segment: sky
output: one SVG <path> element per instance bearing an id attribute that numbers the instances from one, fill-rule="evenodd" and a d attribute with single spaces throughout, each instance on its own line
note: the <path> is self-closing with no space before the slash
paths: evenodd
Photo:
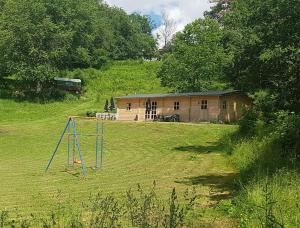
<path id="1" fill-rule="evenodd" d="M 208 0 L 105 0 L 108 4 L 123 8 L 126 12 L 131 13 L 137 12 L 144 15 L 150 15 L 152 19 L 156 24 L 158 28 L 154 29 L 153 34 L 156 35 L 160 28 L 161 15 L 164 11 L 168 16 L 170 18 L 176 22 L 176 32 L 182 31 L 187 24 L 193 21 L 198 18 L 203 17 L 203 13 L 208 10 L 209 10 L 211 5 Z"/>

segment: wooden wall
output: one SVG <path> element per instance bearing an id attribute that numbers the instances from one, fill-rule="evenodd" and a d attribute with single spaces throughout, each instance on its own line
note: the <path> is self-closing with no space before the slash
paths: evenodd
<path id="1" fill-rule="evenodd" d="M 157 102 L 157 115 L 171 115 L 178 114 L 180 117 L 180 121 L 185 122 L 215 122 L 219 121 L 226 122 L 230 122 L 238 120 L 241 116 L 245 108 L 251 104 L 249 99 L 246 96 L 233 95 L 229 96 L 224 96 L 220 97 L 216 96 L 202 96 L 184 97 L 186 96 L 178 97 L 152 98 L 150 102 L 155 101 Z M 145 121 L 145 111 L 146 109 L 145 105 L 148 99 L 140 99 L 118 99 L 117 104 L 118 120 L 135 121 Z M 208 110 L 201 109 L 201 100 L 208 100 Z M 179 110 L 174 110 L 174 102 L 179 102 L 180 104 Z M 223 110 L 223 101 L 227 101 L 227 108 Z M 128 103 L 131 103 L 131 110 L 126 110 Z"/>

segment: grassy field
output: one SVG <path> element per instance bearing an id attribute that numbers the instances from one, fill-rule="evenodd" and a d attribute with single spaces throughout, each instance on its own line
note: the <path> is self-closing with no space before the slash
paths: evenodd
<path id="1" fill-rule="evenodd" d="M 128 189 L 135 188 L 139 183 L 148 190 L 156 181 L 158 194 L 164 199 L 168 198 L 174 186 L 181 199 L 185 190 L 195 188 L 198 197 L 197 202 L 205 208 L 209 208 L 213 211 L 214 206 L 221 200 L 230 198 L 233 193 L 233 180 L 237 174 L 229 163 L 227 157 L 219 143 L 219 139 L 227 132 L 233 131 L 236 127 L 227 125 L 150 123 L 133 123 L 105 122 L 105 146 L 104 165 L 101 171 L 94 171 L 95 159 L 95 137 L 80 137 L 84 158 L 88 167 L 86 179 L 82 177 L 80 166 L 72 167 L 67 166 L 67 142 L 65 137 L 48 173 L 43 173 L 57 141 L 66 123 L 68 115 L 82 114 L 89 110 L 103 111 L 103 99 L 98 98 L 142 92 L 164 92 L 168 89 L 160 87 L 159 82 L 155 77 L 156 63 L 134 64 L 124 63 L 113 65 L 103 72 L 92 70 L 72 72 L 73 76 L 85 75 L 87 83 L 87 92 L 81 99 L 43 104 L 24 102 L 19 102 L 8 99 L 0 99 L 0 151 L 1 157 L 0 174 L 1 178 L 0 193 L 0 210 L 17 211 L 21 214 L 26 215 L 30 213 L 46 213 L 55 208 L 58 203 L 69 202 L 75 207 L 80 207 L 80 203 L 88 199 L 90 195 L 99 192 L 106 194 L 110 193 L 118 197 L 123 196 Z M 91 134 L 95 132 L 95 123 L 90 121 L 78 121 L 78 132 Z M 211 212 L 221 220 L 223 215 L 216 212 Z M 134 77 L 140 77 L 137 81 L 133 82 Z M 113 80 L 109 79 L 110 74 L 114 76 Z"/>
<path id="2" fill-rule="evenodd" d="M 59 192 L 65 198 L 79 203 L 88 197 L 90 193 L 100 191 L 106 193 L 124 194 L 127 189 L 135 187 L 138 183 L 149 188 L 155 180 L 160 193 L 167 197 L 174 186 L 181 194 L 187 188 L 195 186 L 198 193 L 204 194 L 209 203 L 214 203 L 214 198 L 223 197 L 219 194 L 230 194 L 230 185 L 235 174 L 233 170 L 227 164 L 226 159 L 217 145 L 220 135 L 231 128 L 218 125 L 146 124 L 110 122 L 106 123 L 105 159 L 103 170 L 97 172 L 92 169 L 95 163 L 94 144 L 94 138 L 80 138 L 83 152 L 88 167 L 87 178 L 82 178 L 80 167 L 74 169 L 66 167 L 66 138 L 64 141 L 48 174 L 43 172 L 65 122 L 65 118 L 42 122 L 38 121 L 5 125 L 1 124 L 1 142 L 0 147 L 2 162 L 0 170 L 1 179 L 0 198 L 0 205 L 9 210 L 15 207 L 24 212 L 35 212 L 51 208 L 55 203 L 55 195 Z M 79 123 L 78 129 L 88 133 L 94 130 L 94 125 L 90 122 L 85 124 Z"/>

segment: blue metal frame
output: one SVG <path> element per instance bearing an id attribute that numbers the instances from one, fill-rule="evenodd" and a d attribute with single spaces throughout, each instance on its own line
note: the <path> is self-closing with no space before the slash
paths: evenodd
<path id="1" fill-rule="evenodd" d="M 67 123 L 66 127 L 65 127 L 59 140 L 53 153 L 51 157 L 45 170 L 45 172 L 47 172 L 51 164 L 58 149 L 67 130 L 69 126 L 71 119 L 72 118 L 70 118 Z"/>
<path id="2" fill-rule="evenodd" d="M 99 131 L 99 122 L 97 118 L 96 122 L 97 120 L 96 125 L 96 169 L 98 169 L 98 145 Z"/>
<path id="3" fill-rule="evenodd" d="M 69 167 L 70 163 L 70 123 L 68 126 L 68 143 L 67 147 L 68 155 L 68 163 L 67 163 Z"/>
<path id="4" fill-rule="evenodd" d="M 45 172 L 47 172 L 56 154 L 66 132 L 68 131 L 67 145 L 68 155 L 68 165 L 70 165 L 70 160 L 71 152 L 70 154 L 71 147 L 70 142 L 71 144 L 70 136 L 73 135 L 72 146 L 72 164 L 74 167 L 75 156 L 76 144 L 81 163 L 83 176 L 86 176 L 86 168 L 82 153 L 80 144 L 76 128 L 76 121 L 74 117 L 70 117 L 63 131 L 59 140 L 51 157 L 45 170 Z M 96 169 L 100 168 L 99 167 L 99 121 L 97 118 L 96 129 Z M 102 168 L 104 156 L 104 122 L 102 119 L 101 134 L 101 138 L 100 165 L 101 170 Z M 73 134 L 71 134 L 71 128 L 73 128 Z"/>
<path id="5" fill-rule="evenodd" d="M 102 170 L 103 161 L 104 157 L 103 159 L 104 155 L 104 123 L 102 120 L 102 132 L 101 136 L 102 134 L 101 141 L 101 156 L 100 167 Z"/>

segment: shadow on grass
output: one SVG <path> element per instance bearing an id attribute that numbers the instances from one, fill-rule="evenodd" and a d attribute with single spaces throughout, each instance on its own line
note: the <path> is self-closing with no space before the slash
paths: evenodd
<path id="1" fill-rule="evenodd" d="M 60 172 L 65 173 L 77 178 L 81 176 L 82 176 L 82 172 L 76 170 L 66 169 Z"/>
<path id="2" fill-rule="evenodd" d="M 223 152 L 223 145 L 218 143 L 211 143 L 209 142 L 207 146 L 199 145 L 187 146 L 183 146 L 175 147 L 174 150 L 184 152 L 192 152 L 204 154 L 213 153 L 218 153 Z"/>
<path id="3" fill-rule="evenodd" d="M 233 195 L 235 187 L 235 181 L 239 174 L 235 173 L 225 173 L 223 174 L 201 175 L 200 176 L 186 177 L 181 180 L 175 181 L 175 183 L 182 184 L 189 186 L 194 186 L 199 185 L 203 186 L 208 187 L 211 189 L 209 197 L 211 201 L 218 201 L 231 198 Z"/>
<path id="4" fill-rule="evenodd" d="M 73 176 L 78 178 L 79 177 L 83 177 L 82 168 L 83 167 L 78 166 L 73 168 L 72 167 L 64 168 L 66 169 L 60 172 L 62 172 Z M 95 168 L 95 167 L 86 166 L 86 171 L 90 171 L 95 172 L 100 171 L 100 168 L 96 169 Z M 87 174 L 88 176 L 88 173 Z"/>
<path id="5" fill-rule="evenodd" d="M 0 99 L 12 100 L 16 102 L 22 102 L 39 103 L 43 104 L 44 103 L 51 103 L 65 100 L 67 96 L 75 100 L 81 96 L 74 93 L 69 92 L 60 90 L 55 87 L 53 83 L 49 84 L 50 85 L 44 87 L 40 92 L 36 92 L 31 85 L 27 85 L 26 82 L 9 79 L 0 79 Z"/>

